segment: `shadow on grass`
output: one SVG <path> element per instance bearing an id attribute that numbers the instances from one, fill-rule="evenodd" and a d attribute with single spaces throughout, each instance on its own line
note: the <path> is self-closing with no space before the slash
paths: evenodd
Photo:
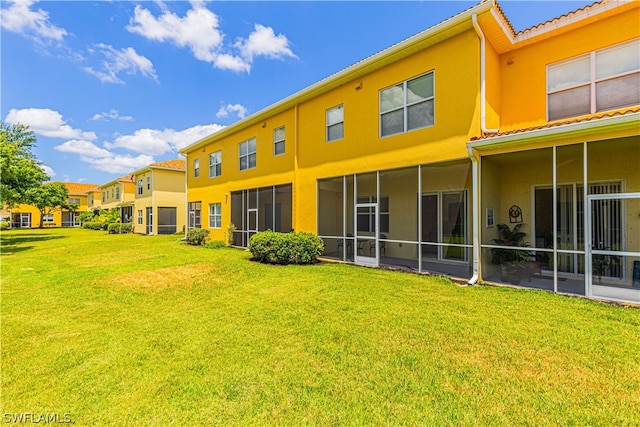
<path id="1" fill-rule="evenodd" d="M 23 234 L 15 234 L 7 235 L 3 233 L 0 237 L 0 254 L 4 255 L 7 254 L 13 254 L 31 249 L 33 249 L 33 246 L 22 246 L 28 243 L 67 238 L 67 236 L 44 234 L 37 234 L 33 233 Z"/>

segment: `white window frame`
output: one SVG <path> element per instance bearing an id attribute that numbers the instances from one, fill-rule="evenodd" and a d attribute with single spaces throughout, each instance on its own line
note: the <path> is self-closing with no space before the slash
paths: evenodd
<path id="1" fill-rule="evenodd" d="M 147 177 L 147 190 L 150 190 L 151 188 L 151 177 Z"/>
<path id="2" fill-rule="evenodd" d="M 222 172 L 222 154 L 221 150 L 216 151 L 216 152 L 209 154 L 209 178 L 213 178 L 216 177 L 221 176 Z"/>
<path id="3" fill-rule="evenodd" d="M 627 46 L 635 45 L 640 49 L 640 38 L 598 50 L 593 51 L 547 65 L 547 94 L 546 99 L 547 105 L 546 109 L 547 121 L 558 120 L 575 117 L 575 115 L 561 116 L 550 118 L 550 97 L 556 94 L 584 87 L 589 87 L 589 112 L 585 114 L 594 114 L 603 111 L 607 111 L 630 106 L 630 104 L 621 105 L 610 108 L 598 110 L 597 105 L 597 97 L 596 88 L 599 83 L 610 81 L 635 74 L 639 74 L 640 79 L 640 64 L 635 68 L 624 72 L 598 77 L 597 56 Z M 555 88 L 550 88 L 551 76 L 554 69 L 580 60 L 588 60 L 589 66 L 589 79 L 585 81 L 573 84 L 569 84 Z"/>
<path id="4" fill-rule="evenodd" d="M 43 223 L 49 223 L 54 222 L 54 217 L 53 213 L 47 213 L 49 214 L 44 214 L 42 218 L 43 218 Z"/>
<path id="5" fill-rule="evenodd" d="M 138 210 L 137 213 L 137 223 L 138 225 L 142 225 L 143 223 L 143 212 L 142 210 Z"/>
<path id="6" fill-rule="evenodd" d="M 239 170 L 242 171 L 252 169 L 257 166 L 257 142 L 255 137 L 246 140 L 238 144 L 239 162 Z M 252 167 L 250 160 L 253 156 L 254 160 L 254 164 Z M 254 149 L 250 152 L 251 142 L 253 142 Z M 245 159 L 245 166 L 243 169 L 242 160 Z M 245 147 L 246 152 L 243 155 L 243 147 Z"/>
<path id="7" fill-rule="evenodd" d="M 285 146 L 286 137 L 285 130 L 285 126 L 282 126 L 277 128 L 273 130 L 274 146 L 274 156 L 277 156 L 285 154 L 286 144 Z M 282 137 L 281 138 L 277 135 L 281 129 L 282 133 Z M 280 152 L 278 152 L 278 148 L 279 146 L 283 146 Z"/>
<path id="8" fill-rule="evenodd" d="M 200 167 L 199 162 L 199 158 L 195 158 L 193 162 L 194 178 L 198 178 L 199 177 Z"/>
<path id="9" fill-rule="evenodd" d="M 221 203 L 210 203 L 209 206 L 209 228 L 216 229 L 220 229 L 222 226 L 222 218 Z"/>
<path id="10" fill-rule="evenodd" d="M 138 195 L 142 195 L 143 193 L 143 180 L 139 178 L 137 188 L 137 193 Z"/>
<path id="11" fill-rule="evenodd" d="M 326 110 L 326 142 L 331 142 L 339 140 L 344 138 L 344 104 L 340 104 L 340 105 L 330 108 Z M 330 130 L 331 129 L 340 125 L 342 125 L 342 131 L 339 137 L 330 138 Z M 341 111 L 341 119 L 336 121 L 331 121 L 330 119 L 331 113 L 338 110 Z"/>
<path id="12" fill-rule="evenodd" d="M 411 78 L 402 82 L 384 88 L 379 91 L 379 134 L 380 138 L 396 135 L 419 129 L 430 127 L 435 125 L 435 71 L 433 70 Z M 408 110 L 412 107 L 428 102 L 432 102 L 433 106 L 433 121 L 424 125 L 409 128 Z M 410 83 L 422 78 L 428 77 L 431 76 L 432 82 L 432 95 L 412 101 L 408 100 L 408 87 Z M 383 116 L 390 113 L 402 111 L 403 117 L 403 130 L 398 132 L 383 134 Z M 383 94 L 386 90 L 402 86 L 402 104 L 383 110 L 382 99 Z"/>

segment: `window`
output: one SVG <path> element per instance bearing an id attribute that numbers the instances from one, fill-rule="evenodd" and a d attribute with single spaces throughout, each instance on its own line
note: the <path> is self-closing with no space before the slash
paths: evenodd
<path id="1" fill-rule="evenodd" d="M 111 188 L 111 198 L 114 198 L 114 188 Z"/>
<path id="2" fill-rule="evenodd" d="M 274 130 L 274 155 L 279 155 L 285 153 L 285 128 L 284 126 Z"/>
<path id="3" fill-rule="evenodd" d="M 120 187 L 116 187 L 115 190 L 115 198 L 118 199 L 120 198 Z"/>
<path id="4" fill-rule="evenodd" d="M 368 208 L 360 208 L 357 213 L 357 231 L 362 232 L 368 232 L 375 233 L 375 210 L 372 206 Z M 381 196 L 379 205 L 378 205 L 380 220 L 380 233 L 389 233 L 389 196 Z M 376 203 L 376 196 L 366 196 L 364 197 L 358 197 L 357 203 Z"/>
<path id="5" fill-rule="evenodd" d="M 137 213 L 137 223 L 138 225 L 142 225 L 143 221 L 143 212 L 142 210 L 138 210 Z"/>
<path id="6" fill-rule="evenodd" d="M 68 205 L 77 204 L 75 205 L 80 205 L 80 199 L 78 198 L 69 198 L 68 201 Z"/>
<path id="7" fill-rule="evenodd" d="M 194 171 L 194 177 L 199 177 L 199 159 L 194 159 L 193 165 Z"/>
<path id="8" fill-rule="evenodd" d="M 106 194 L 104 193 L 102 193 L 102 200 L 103 204 L 105 202 Z"/>
<path id="9" fill-rule="evenodd" d="M 241 171 L 257 167 L 256 166 L 256 138 L 252 138 L 239 144 L 239 168 Z"/>
<path id="10" fill-rule="evenodd" d="M 547 89 L 548 119 L 553 120 L 587 114 L 640 104 L 640 40 L 635 40 L 623 44 L 593 52 L 548 66 L 547 73 Z"/>
<path id="11" fill-rule="evenodd" d="M 222 169 L 222 162 L 221 151 L 217 151 L 210 154 L 209 157 L 209 177 L 211 178 L 215 177 L 220 176 L 222 172 L 221 167 Z"/>
<path id="12" fill-rule="evenodd" d="M 151 177 L 147 177 L 147 190 L 150 190 L 151 188 Z"/>
<path id="13" fill-rule="evenodd" d="M 138 182 L 137 189 L 137 194 L 139 195 L 143 194 L 143 181 L 141 178 Z"/>
<path id="14" fill-rule="evenodd" d="M 383 137 L 433 125 L 434 121 L 434 73 L 430 72 L 426 74 L 385 89 L 380 91 L 380 133 Z"/>
<path id="15" fill-rule="evenodd" d="M 196 202 L 189 202 L 188 207 L 189 217 L 188 228 L 201 228 L 201 200 Z"/>
<path id="16" fill-rule="evenodd" d="M 221 228 L 221 221 L 222 217 L 221 210 L 221 203 L 214 203 L 209 205 L 209 228 Z"/>
<path id="17" fill-rule="evenodd" d="M 44 215 L 43 216 L 43 221 L 44 223 L 48 223 L 53 222 L 53 214 L 46 214 Z"/>
<path id="18" fill-rule="evenodd" d="M 329 142 L 340 139 L 344 138 L 344 109 L 343 105 L 342 105 L 329 109 L 326 113 L 326 141 Z"/>

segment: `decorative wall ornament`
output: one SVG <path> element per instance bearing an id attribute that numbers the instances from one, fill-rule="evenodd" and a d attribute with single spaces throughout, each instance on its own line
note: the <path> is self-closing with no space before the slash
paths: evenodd
<path id="1" fill-rule="evenodd" d="M 514 205 L 509 208 L 509 213 L 510 223 L 522 223 L 523 221 L 522 215 L 522 211 L 520 207 L 516 205 Z"/>

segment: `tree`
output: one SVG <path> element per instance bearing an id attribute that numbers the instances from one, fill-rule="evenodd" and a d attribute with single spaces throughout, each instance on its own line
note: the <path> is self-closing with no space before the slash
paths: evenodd
<path id="1" fill-rule="evenodd" d="M 43 182 L 49 179 L 48 175 L 40 168 L 40 163 L 33 154 L 32 150 L 35 146 L 36 139 L 33 132 L 28 130 L 26 126 L 20 124 L 14 125 L 7 125 L 3 122 L 0 123 L 0 203 L 12 206 L 16 204 L 26 202 L 26 194 L 30 189 L 41 187 Z"/>
<path id="2" fill-rule="evenodd" d="M 40 212 L 40 221 L 39 228 L 43 228 L 43 222 L 44 216 L 50 214 L 56 210 L 67 206 L 68 196 L 68 191 L 65 185 L 59 182 L 55 182 L 29 188 L 26 192 L 24 202 L 37 208 Z"/>

